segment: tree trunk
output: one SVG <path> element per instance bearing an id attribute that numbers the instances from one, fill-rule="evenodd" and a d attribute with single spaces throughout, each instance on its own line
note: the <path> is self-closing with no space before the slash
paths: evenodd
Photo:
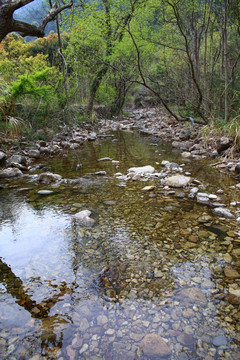
<path id="1" fill-rule="evenodd" d="M 90 95 L 87 107 L 87 113 L 89 116 L 91 115 L 93 110 L 94 102 L 96 95 L 98 89 L 100 85 L 102 80 L 106 74 L 108 70 L 108 66 L 107 64 L 103 64 L 99 69 L 92 82 L 90 90 Z"/>
<path id="2" fill-rule="evenodd" d="M 229 119 L 229 110 L 228 91 L 228 85 L 229 87 L 228 80 L 228 62 L 227 43 L 227 18 L 228 4 L 228 0 L 225 0 L 224 3 L 224 56 L 225 74 L 225 121 L 228 121 Z"/>

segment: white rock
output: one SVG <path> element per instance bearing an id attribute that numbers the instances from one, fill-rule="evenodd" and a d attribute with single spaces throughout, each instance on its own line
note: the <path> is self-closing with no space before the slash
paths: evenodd
<path id="1" fill-rule="evenodd" d="M 171 176 L 165 179 L 164 183 L 166 186 L 175 187 L 184 187 L 190 183 L 191 181 L 191 177 L 189 177 L 182 175 L 173 175 L 175 176 Z"/>
<path id="2" fill-rule="evenodd" d="M 13 177 L 21 176 L 22 175 L 22 171 L 17 168 L 7 168 L 1 171 L 0 172 L 0 178 L 4 178 Z"/>
<path id="3" fill-rule="evenodd" d="M 48 195 L 53 193 L 53 191 L 51 190 L 39 190 L 38 193 L 40 195 Z"/>
<path id="4" fill-rule="evenodd" d="M 38 181 L 44 183 L 48 184 L 52 182 L 56 182 L 61 180 L 62 178 L 62 176 L 58 174 L 54 174 L 50 172 L 45 172 L 47 173 L 41 173 L 38 178 Z"/>
<path id="5" fill-rule="evenodd" d="M 149 165 L 141 167 L 133 167 L 128 169 L 128 173 L 130 174 L 142 176 L 146 176 L 154 173 L 155 172 L 155 168 Z"/>
<path id="6" fill-rule="evenodd" d="M 165 166 L 166 165 L 171 162 L 168 162 L 170 161 L 164 160 L 161 162 L 161 165 Z"/>
<path id="7" fill-rule="evenodd" d="M 0 151 L 0 161 L 6 158 L 6 154 L 4 152 Z"/>
<path id="8" fill-rule="evenodd" d="M 224 208 L 220 207 L 217 207 L 213 209 L 213 211 L 214 215 L 226 218 L 233 219 L 235 218 L 233 214 L 228 210 Z"/>
<path id="9" fill-rule="evenodd" d="M 91 212 L 92 211 L 87 210 L 83 210 L 79 212 L 74 215 L 73 218 L 79 222 L 83 225 L 90 225 L 94 223 L 95 221 L 94 219 L 90 218 Z"/>
<path id="10" fill-rule="evenodd" d="M 217 200 L 218 198 L 216 195 L 212 194 L 210 194 L 209 197 L 209 199 L 213 200 Z"/>
<path id="11" fill-rule="evenodd" d="M 102 161 L 114 161 L 109 157 L 103 157 L 105 158 L 101 158 L 97 160 L 101 162 Z"/>
<path id="12" fill-rule="evenodd" d="M 184 158 L 190 158 L 191 157 L 191 153 L 189 152 L 185 152 L 181 153 L 181 156 Z"/>
<path id="13" fill-rule="evenodd" d="M 150 191 L 154 189 L 156 187 L 152 185 L 148 186 L 144 186 L 146 187 L 142 188 L 142 191 Z"/>
<path id="14" fill-rule="evenodd" d="M 85 343 L 79 351 L 79 354 L 81 354 L 86 351 L 88 350 L 89 345 Z"/>

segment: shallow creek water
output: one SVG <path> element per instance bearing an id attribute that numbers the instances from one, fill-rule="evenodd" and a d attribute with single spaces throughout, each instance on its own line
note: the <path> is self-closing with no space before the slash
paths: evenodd
<path id="1" fill-rule="evenodd" d="M 225 266 L 233 266 L 236 271 L 240 269 L 240 255 L 235 251 L 240 245 L 237 221 L 215 217 L 207 206 L 197 204 L 195 200 L 177 197 L 182 190 L 169 195 L 160 185 L 160 180 L 129 181 L 124 184 L 112 176 L 117 172 L 125 173 L 130 166 L 152 165 L 160 172 L 162 159 L 185 164 L 184 171 L 188 171 L 203 184 L 202 190 L 215 194 L 219 188 L 225 190 L 220 199 L 229 207 L 231 201 L 240 201 L 240 196 L 230 187 L 236 183 L 230 176 L 222 175 L 202 161 L 185 161 L 165 143 L 153 144 L 150 139 L 131 132 L 120 132 L 113 135 L 119 142 L 112 142 L 112 137 L 88 143 L 80 150 L 67 153 L 59 158 L 44 159 L 44 165 L 50 166 L 52 172 L 62 175 L 64 179 L 81 179 L 56 186 L 39 185 L 34 174 L 10 182 L 0 192 L 0 357 L 6 359 L 90 359 L 123 360 L 168 358 L 176 360 L 195 359 L 240 359 L 240 305 L 228 302 L 227 295 L 229 286 L 240 283 L 240 279 L 225 276 Z M 73 214 L 85 209 L 91 210 L 96 223 L 91 227 L 85 227 L 73 220 Z M 46 196 L 36 194 L 39 189 L 54 189 L 53 194 Z M 98 162 L 101 157 L 108 157 L 121 162 L 117 165 L 110 162 Z M 155 186 L 150 192 L 141 191 L 146 184 Z M 106 176 L 88 175 L 103 170 L 107 172 Z M 152 350 L 147 346 L 147 340 L 151 339 Z M 168 348 L 159 345 L 162 340 Z M 76 168 L 80 162 L 83 168 Z"/>

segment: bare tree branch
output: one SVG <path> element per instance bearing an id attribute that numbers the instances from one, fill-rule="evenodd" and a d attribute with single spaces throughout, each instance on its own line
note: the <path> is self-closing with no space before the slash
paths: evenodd
<path id="1" fill-rule="evenodd" d="M 45 29 L 47 24 L 55 19 L 58 14 L 68 8 L 72 7 L 73 1 L 69 3 L 59 7 L 55 6 L 52 7 L 46 16 L 42 19 L 41 24 L 37 26 L 14 19 L 13 15 L 16 10 L 34 1 L 35 0 L 0 0 L 0 43 L 6 35 L 12 32 L 16 32 L 23 36 L 29 36 L 44 37 L 45 33 Z"/>

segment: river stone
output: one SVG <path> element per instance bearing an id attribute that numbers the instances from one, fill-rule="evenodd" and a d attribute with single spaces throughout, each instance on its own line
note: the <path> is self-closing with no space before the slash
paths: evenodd
<path id="1" fill-rule="evenodd" d="M 179 294 L 180 294 L 181 297 L 186 298 L 192 302 L 196 302 L 205 305 L 207 304 L 207 299 L 204 293 L 200 289 L 196 287 L 194 287 L 190 288 L 181 290 Z"/>
<path id="2" fill-rule="evenodd" d="M 80 322 L 79 326 L 79 330 L 82 332 L 85 332 L 89 327 L 89 323 L 87 319 L 85 318 L 83 318 Z"/>
<path id="3" fill-rule="evenodd" d="M 39 190 L 38 193 L 40 195 L 49 195 L 53 193 L 53 191 L 51 190 Z"/>
<path id="4" fill-rule="evenodd" d="M 231 279 L 235 279 L 240 278 L 240 276 L 239 272 L 231 267 L 232 266 L 226 265 L 224 270 L 225 276 Z"/>
<path id="5" fill-rule="evenodd" d="M 41 155 L 39 150 L 35 149 L 31 149 L 30 151 L 29 149 L 28 155 L 29 157 L 36 158 L 36 159 L 40 158 Z"/>
<path id="6" fill-rule="evenodd" d="M 227 340 L 225 336 L 224 335 L 220 335 L 213 338 L 213 345 L 218 346 L 227 345 Z"/>
<path id="7" fill-rule="evenodd" d="M 233 304 L 238 305 L 240 304 L 240 287 L 239 287 L 235 284 L 234 284 L 229 287 L 229 291 L 227 295 L 227 299 L 229 303 Z"/>
<path id="8" fill-rule="evenodd" d="M 60 181 L 62 178 L 62 176 L 58 174 L 54 174 L 50 172 L 45 172 L 47 173 L 43 173 L 39 174 L 38 181 L 44 183 L 48 184 L 54 182 Z"/>
<path id="9" fill-rule="evenodd" d="M 178 336 L 177 335 L 177 339 L 182 345 L 189 346 L 193 345 L 195 342 L 195 340 L 192 335 L 186 334 L 187 333 L 183 333 Z"/>
<path id="10" fill-rule="evenodd" d="M 0 161 L 4 160 L 6 158 L 6 154 L 4 152 L 0 151 Z"/>
<path id="11" fill-rule="evenodd" d="M 155 168 L 149 165 L 141 167 L 133 167 L 128 169 L 129 176 L 131 173 L 133 180 L 135 176 L 146 176 L 154 173 L 155 172 Z"/>
<path id="12" fill-rule="evenodd" d="M 219 154 L 221 153 L 230 147 L 232 143 L 232 140 L 230 138 L 226 137 L 221 137 L 218 142 L 217 146 L 217 150 Z"/>
<path id="13" fill-rule="evenodd" d="M 191 157 L 191 155 L 192 157 L 191 152 L 184 151 L 186 152 L 181 153 L 181 155 L 183 158 L 187 158 L 186 159 Z"/>
<path id="14" fill-rule="evenodd" d="M 26 165 L 27 161 L 26 162 L 26 157 L 19 154 L 15 154 L 13 155 L 8 159 L 7 160 L 7 164 L 10 165 L 13 163 L 18 163 L 24 165 Z"/>
<path id="15" fill-rule="evenodd" d="M 142 340 L 140 344 L 140 347 L 144 354 L 145 355 L 151 357 L 151 356 L 156 357 L 163 357 L 169 355 L 171 352 L 171 350 L 161 336 L 157 334 L 147 334 Z"/>
<path id="16" fill-rule="evenodd" d="M 109 157 L 106 157 L 98 159 L 99 162 L 107 161 L 111 161 L 113 160 Z"/>
<path id="17" fill-rule="evenodd" d="M 83 210 L 79 212 L 74 215 L 73 218 L 74 219 L 76 220 L 83 225 L 90 225 L 94 223 L 95 221 L 94 219 L 90 218 L 91 212 L 92 211 L 87 210 Z"/>
<path id="18" fill-rule="evenodd" d="M 21 176 L 23 174 L 21 170 L 17 168 L 7 168 L 1 171 L 0 172 L 0 178 L 5 178 Z"/>
<path id="19" fill-rule="evenodd" d="M 237 249 L 232 250 L 232 255 L 237 256 L 235 257 L 239 257 L 240 255 L 240 248 L 235 248 Z"/>
<path id="20" fill-rule="evenodd" d="M 148 186 L 144 186 L 146 187 L 142 188 L 142 191 L 150 191 L 154 189 L 156 187 L 152 185 Z"/>
<path id="21" fill-rule="evenodd" d="M 191 177 L 186 176 L 182 175 L 173 175 L 175 176 L 171 176 L 165 179 L 164 184 L 165 186 L 176 187 L 184 187 L 190 183 L 191 181 Z"/>
<path id="22" fill-rule="evenodd" d="M 95 132 L 93 132 L 89 134 L 87 138 L 89 141 L 95 141 L 97 138 L 97 133 Z"/>
<path id="23" fill-rule="evenodd" d="M 214 215 L 230 219 L 235 219 L 234 215 L 228 210 L 224 208 L 220 207 L 217 207 L 213 209 L 213 213 Z"/>

